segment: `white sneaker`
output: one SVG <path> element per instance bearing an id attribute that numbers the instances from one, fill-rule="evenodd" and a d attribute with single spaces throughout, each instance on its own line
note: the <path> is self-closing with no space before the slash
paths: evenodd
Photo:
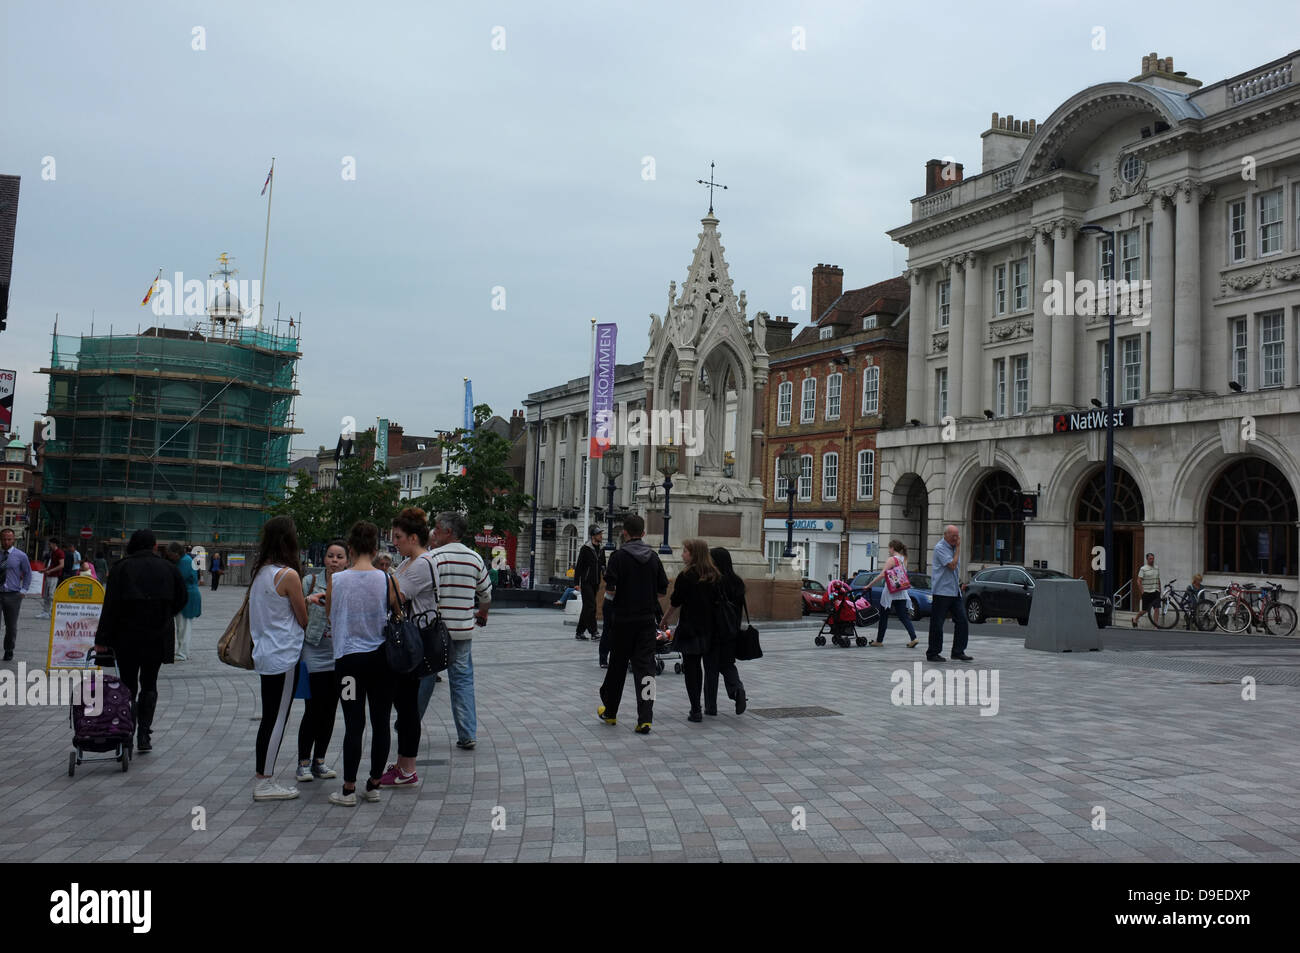
<path id="1" fill-rule="evenodd" d="M 378 803 L 381 799 L 379 790 L 369 790 L 364 787 L 358 787 L 356 793 L 369 802 Z"/>
<path id="2" fill-rule="evenodd" d="M 336 805 L 350 807 L 354 807 L 358 804 L 356 793 L 354 792 L 346 794 L 337 791 L 331 793 L 328 798 L 329 802 Z"/>
<path id="3" fill-rule="evenodd" d="M 296 799 L 299 795 L 297 788 L 289 788 L 281 786 L 270 779 L 260 779 L 256 781 L 253 796 L 255 801 Z"/>

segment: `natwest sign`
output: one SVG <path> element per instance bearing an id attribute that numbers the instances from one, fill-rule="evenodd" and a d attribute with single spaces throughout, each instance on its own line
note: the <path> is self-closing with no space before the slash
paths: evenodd
<path id="1" fill-rule="evenodd" d="M 1098 409 L 1086 412 L 1059 414 L 1055 416 L 1054 432 L 1061 433 L 1106 429 L 1107 425 L 1107 411 Z M 1114 423 L 1115 428 L 1133 426 L 1132 408 L 1120 408 L 1115 412 Z"/>

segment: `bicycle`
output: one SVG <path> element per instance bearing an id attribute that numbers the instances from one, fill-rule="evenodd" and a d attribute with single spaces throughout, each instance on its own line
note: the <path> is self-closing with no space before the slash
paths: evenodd
<path id="1" fill-rule="evenodd" d="M 1161 593 L 1159 602 L 1149 607 L 1147 616 L 1155 628 L 1167 630 L 1177 627 L 1180 617 L 1185 618 L 1189 628 L 1211 632 L 1215 626 L 1213 614 L 1213 603 L 1204 596 L 1205 590 L 1201 589 L 1194 595 L 1186 593 L 1178 593 L 1174 589 L 1175 578 L 1167 584 Z"/>
<path id="2" fill-rule="evenodd" d="M 1214 605 L 1213 614 L 1217 624 L 1231 634 L 1240 634 L 1255 626 L 1261 626 L 1270 634 L 1289 636 L 1295 631 L 1297 620 L 1296 610 L 1280 601 L 1281 584 L 1266 583 L 1263 588 L 1247 587 L 1234 583 L 1228 587 L 1228 593 Z"/>

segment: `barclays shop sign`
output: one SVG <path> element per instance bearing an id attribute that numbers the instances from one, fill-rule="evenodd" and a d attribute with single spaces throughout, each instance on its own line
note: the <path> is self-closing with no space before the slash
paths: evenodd
<path id="1" fill-rule="evenodd" d="M 797 532 L 820 532 L 839 533 L 843 531 L 843 520 L 817 519 L 794 519 L 792 528 Z M 786 519 L 767 519 L 764 525 L 764 529 L 785 531 L 787 524 Z"/>

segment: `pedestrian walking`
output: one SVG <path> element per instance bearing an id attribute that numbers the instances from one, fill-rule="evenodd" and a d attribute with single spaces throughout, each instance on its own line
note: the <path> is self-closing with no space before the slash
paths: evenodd
<path id="1" fill-rule="evenodd" d="M 1133 628 L 1137 628 L 1141 616 L 1149 611 L 1151 606 L 1159 604 L 1161 587 L 1160 574 L 1154 553 L 1146 553 L 1145 564 L 1138 569 L 1132 591 L 1141 593 L 1141 601 L 1139 611 L 1132 617 L 1131 624 Z"/>
<path id="2" fill-rule="evenodd" d="M 369 775 L 361 797 L 368 802 L 380 801 L 379 788 L 391 746 L 390 729 L 395 679 L 386 659 L 384 630 L 389 612 L 400 605 L 400 591 L 396 583 L 374 565 L 380 537 L 376 524 L 361 520 L 352 526 L 347 539 L 351 568 L 333 573 L 327 580 L 326 601 L 345 726 L 343 749 L 344 775 L 342 791 L 329 794 L 330 803 L 353 808 L 358 803 L 356 788 L 368 707 L 370 718 L 372 743 Z"/>
<path id="3" fill-rule="evenodd" d="M 97 553 L 93 561 L 95 572 L 95 577 L 102 582 L 106 581 L 108 577 L 109 569 L 106 551 L 101 548 Z"/>
<path id="4" fill-rule="evenodd" d="M 9 528 L 4 528 L 0 533 L 0 614 L 3 618 L 4 634 L 3 641 L 4 661 L 12 661 L 16 644 L 18 621 L 23 598 L 32 578 L 32 571 L 27 555 L 15 546 L 15 532 Z"/>
<path id="5" fill-rule="evenodd" d="M 193 620 L 201 615 L 201 596 L 192 558 L 183 545 L 177 541 L 168 544 L 166 558 L 176 566 L 186 584 L 188 597 L 185 605 L 175 617 L 175 631 L 176 635 L 175 654 L 175 662 L 187 661 Z"/>
<path id="6" fill-rule="evenodd" d="M 577 625 L 575 640 L 598 640 L 596 623 L 597 595 L 606 567 L 606 561 L 603 545 L 603 530 L 598 526 L 590 526 L 589 539 L 580 549 L 575 569 L 575 582 L 582 596 L 582 609 Z"/>
<path id="7" fill-rule="evenodd" d="M 457 734 L 457 747 L 467 751 L 475 749 L 477 728 L 472 645 L 475 626 L 486 626 L 491 600 L 491 585 L 487 570 L 480 556 L 460 541 L 469 529 L 465 518 L 457 512 L 447 511 L 438 514 L 431 528 L 431 535 L 434 546 L 431 556 L 436 577 L 437 608 L 445 623 L 453 643 L 453 654 L 447 673 L 452 712 Z M 421 681 L 418 700 L 419 714 L 423 719 L 436 679 L 425 679 Z"/>
<path id="8" fill-rule="evenodd" d="M 217 591 L 221 576 L 224 569 L 224 561 L 220 554 L 214 553 L 212 560 L 210 569 L 211 581 L 211 591 Z"/>
<path id="9" fill-rule="evenodd" d="M 972 662 L 972 657 L 965 654 L 969 631 L 962 592 L 966 587 L 960 583 L 960 535 L 956 525 L 945 526 L 943 537 L 934 546 L 931 563 L 932 609 L 930 618 L 927 660 L 933 662 L 943 662 L 943 627 L 950 614 L 954 620 L 954 635 L 951 656 L 953 660 Z"/>
<path id="10" fill-rule="evenodd" d="M 262 714 L 256 740 L 256 773 L 253 795 L 255 801 L 292 799 L 298 796 L 298 788 L 281 786 L 274 781 L 275 766 L 285 733 L 294 694 L 298 661 L 301 655 L 308 615 L 300 574 L 300 549 L 294 522 L 289 516 L 274 517 L 263 526 L 258 554 L 253 566 L 249 586 L 248 610 L 253 649 L 254 670 L 260 675 Z"/>
<path id="11" fill-rule="evenodd" d="M 126 556 L 115 565 L 110 573 L 95 639 L 96 655 L 110 651 L 115 658 L 121 680 L 130 691 L 135 710 L 138 751 L 152 751 L 152 729 L 158 699 L 157 679 L 161 664 L 172 656 L 175 618 L 187 600 L 185 583 L 176 567 L 158 555 L 153 531 L 142 529 L 134 532 L 127 545 Z"/>
<path id="12" fill-rule="evenodd" d="M 907 548 L 900 540 L 891 539 L 888 544 L 890 555 L 881 571 L 862 588 L 870 590 L 879 582 L 884 580 L 880 600 L 877 639 L 868 645 L 882 647 L 888 624 L 888 617 L 891 609 L 903 624 L 909 635 L 907 647 L 914 648 L 919 642 L 910 616 L 911 602 L 907 587 L 898 584 L 907 578 L 906 562 Z"/>
<path id="13" fill-rule="evenodd" d="M 45 562 L 46 567 L 43 571 L 42 615 L 48 618 L 51 612 L 53 597 L 58 585 L 63 579 L 63 572 L 66 561 L 66 555 L 56 539 L 51 538 L 49 542 L 49 555 Z"/>
<path id="14" fill-rule="evenodd" d="M 712 711 L 706 705 L 705 714 L 716 714 L 716 701 L 719 676 L 721 676 L 728 698 L 734 701 L 736 714 L 743 714 L 747 707 L 747 695 L 736 666 L 736 643 L 738 631 L 716 632 L 710 652 L 704 658 L 705 681 L 704 686 L 705 698 L 714 700 Z M 711 557 L 720 574 L 719 590 L 721 597 L 730 604 L 738 622 L 746 608 L 746 588 L 743 580 L 734 571 L 732 558 L 727 548 L 717 547 L 710 550 Z"/>
<path id="15" fill-rule="evenodd" d="M 652 727 L 655 689 L 655 658 L 656 622 L 659 612 L 659 597 L 667 593 L 668 581 L 657 553 L 643 542 L 645 527 L 643 518 L 633 513 L 624 519 L 623 530 L 626 541 L 609 558 L 604 577 L 607 592 L 612 598 L 614 611 L 611 652 L 609 666 L 599 692 L 598 717 L 608 725 L 615 725 L 630 663 L 633 674 L 638 719 L 636 733 L 648 734 Z"/>
<path id="16" fill-rule="evenodd" d="M 673 608 L 665 619 L 665 627 L 676 617 L 678 621 L 673 637 L 674 646 L 683 654 L 683 669 L 690 706 L 688 721 L 702 722 L 701 695 L 704 685 L 704 657 L 712 651 L 714 637 L 714 608 L 716 600 L 720 598 L 719 587 L 721 576 L 711 557 L 707 543 L 701 539 L 687 539 L 681 544 L 684 567 L 675 580 L 670 601 Z M 716 681 L 713 698 L 705 697 L 705 707 L 716 715 Z"/>
<path id="17" fill-rule="evenodd" d="M 339 694 L 333 647 L 325 601 L 329 577 L 348 567 L 347 543 L 341 539 L 334 539 L 327 544 L 324 556 L 324 574 L 309 574 L 303 579 L 304 596 L 308 606 L 308 618 L 300 660 L 307 670 L 308 693 L 298 734 L 298 765 L 295 779 L 300 783 L 337 778 L 337 772 L 326 764 L 325 755 L 333 734 Z"/>
<path id="18" fill-rule="evenodd" d="M 394 572 L 404 598 L 411 603 L 411 611 L 416 617 L 428 612 L 428 619 L 437 608 L 437 592 L 432 554 L 428 550 L 430 531 L 425 511 L 417 507 L 406 507 L 393 520 L 391 530 L 393 541 L 403 559 Z M 419 704 L 420 691 L 426 682 L 431 693 L 437 682 L 436 675 L 422 676 L 417 672 L 395 675 L 395 710 L 398 759 L 388 766 L 380 780 L 381 787 L 413 788 L 420 783 L 415 768 L 421 734 L 422 709 Z"/>

